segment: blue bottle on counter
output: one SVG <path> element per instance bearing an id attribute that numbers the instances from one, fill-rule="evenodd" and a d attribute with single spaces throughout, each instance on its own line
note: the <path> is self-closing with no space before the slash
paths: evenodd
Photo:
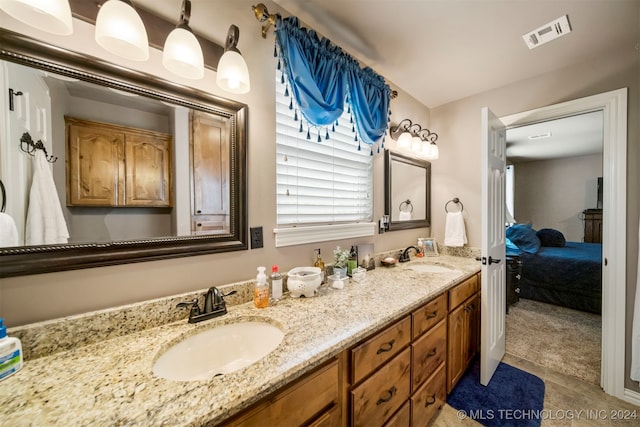
<path id="1" fill-rule="evenodd" d="M 23 355 L 21 343 L 19 339 L 14 337 L 8 337 L 6 331 L 6 327 L 4 326 L 3 319 L 0 318 L 0 381 L 19 371 L 23 365 Z"/>

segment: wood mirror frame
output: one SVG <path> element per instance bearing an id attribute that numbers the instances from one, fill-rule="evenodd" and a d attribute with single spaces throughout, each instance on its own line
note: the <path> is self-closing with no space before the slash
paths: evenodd
<path id="1" fill-rule="evenodd" d="M 0 29 L 0 59 L 48 71 L 190 108 L 228 117 L 232 124 L 232 134 L 230 152 L 230 231 L 226 234 L 168 237 L 140 240 L 0 248 L 0 277 L 18 276 L 172 258 L 242 250 L 248 249 L 247 215 L 247 174 L 246 169 L 247 105 L 222 98 L 159 78 L 149 74 L 124 68 L 101 59 L 71 51 L 4 29 Z"/>
<path id="2" fill-rule="evenodd" d="M 429 161 L 391 151 L 386 148 L 385 153 L 384 175 L 385 183 L 385 213 L 389 218 L 389 231 L 401 230 L 417 228 L 430 227 L 430 202 L 431 164 Z M 425 218 L 421 218 L 413 220 L 394 221 L 392 217 L 392 211 L 400 206 L 406 198 L 403 195 L 393 194 L 393 174 L 406 165 L 425 169 L 425 193 L 424 206 Z"/>

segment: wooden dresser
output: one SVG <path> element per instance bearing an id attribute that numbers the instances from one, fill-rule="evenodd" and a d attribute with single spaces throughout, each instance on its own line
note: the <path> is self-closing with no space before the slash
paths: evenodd
<path id="1" fill-rule="evenodd" d="M 587 209 L 583 211 L 584 219 L 584 243 L 602 243 L 602 209 Z"/>

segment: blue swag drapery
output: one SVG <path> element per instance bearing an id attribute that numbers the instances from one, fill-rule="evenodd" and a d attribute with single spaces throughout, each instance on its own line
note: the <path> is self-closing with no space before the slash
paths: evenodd
<path id="1" fill-rule="evenodd" d="M 389 105 L 391 90 L 382 77 L 369 68 L 361 68 L 356 60 L 326 39 L 320 39 L 315 31 L 301 27 L 296 17 L 278 18 L 276 29 L 276 45 L 280 55 L 278 66 L 283 72 L 281 81 L 285 84 L 285 76 L 293 98 L 289 108 L 294 109 L 294 100 L 297 107 L 295 118 L 298 110 L 309 125 L 317 128 L 333 126 L 343 113 L 345 104 L 347 104 L 354 123 L 353 130 L 356 134 L 355 139 L 372 146 L 384 139 L 389 119 Z M 321 133 L 318 129 L 318 141 Z M 309 130 L 306 137 L 310 139 Z M 329 135 L 327 129 L 325 139 Z"/>

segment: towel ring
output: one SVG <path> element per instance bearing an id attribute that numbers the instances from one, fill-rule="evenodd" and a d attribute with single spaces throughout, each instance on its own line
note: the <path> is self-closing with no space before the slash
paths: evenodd
<path id="1" fill-rule="evenodd" d="M 460 212 L 462 212 L 464 208 L 463 203 L 459 200 L 460 199 L 456 197 L 451 200 L 448 201 L 445 205 L 445 212 L 449 212 L 447 208 L 448 204 L 453 202 L 453 203 L 461 205 L 460 206 Z"/>
<path id="2" fill-rule="evenodd" d="M 410 211 L 408 212 L 412 212 L 413 210 L 413 206 L 411 201 L 409 200 L 411 199 L 408 199 L 404 201 L 399 205 L 399 209 L 402 213 L 403 212 L 403 208 L 402 210 L 403 205 L 407 205 L 407 207 L 410 207 Z"/>
<path id="3" fill-rule="evenodd" d="M 6 193 L 4 185 L 0 179 L 0 190 L 2 197 L 2 204 L 0 208 L 0 212 L 4 213 L 6 208 Z"/>

